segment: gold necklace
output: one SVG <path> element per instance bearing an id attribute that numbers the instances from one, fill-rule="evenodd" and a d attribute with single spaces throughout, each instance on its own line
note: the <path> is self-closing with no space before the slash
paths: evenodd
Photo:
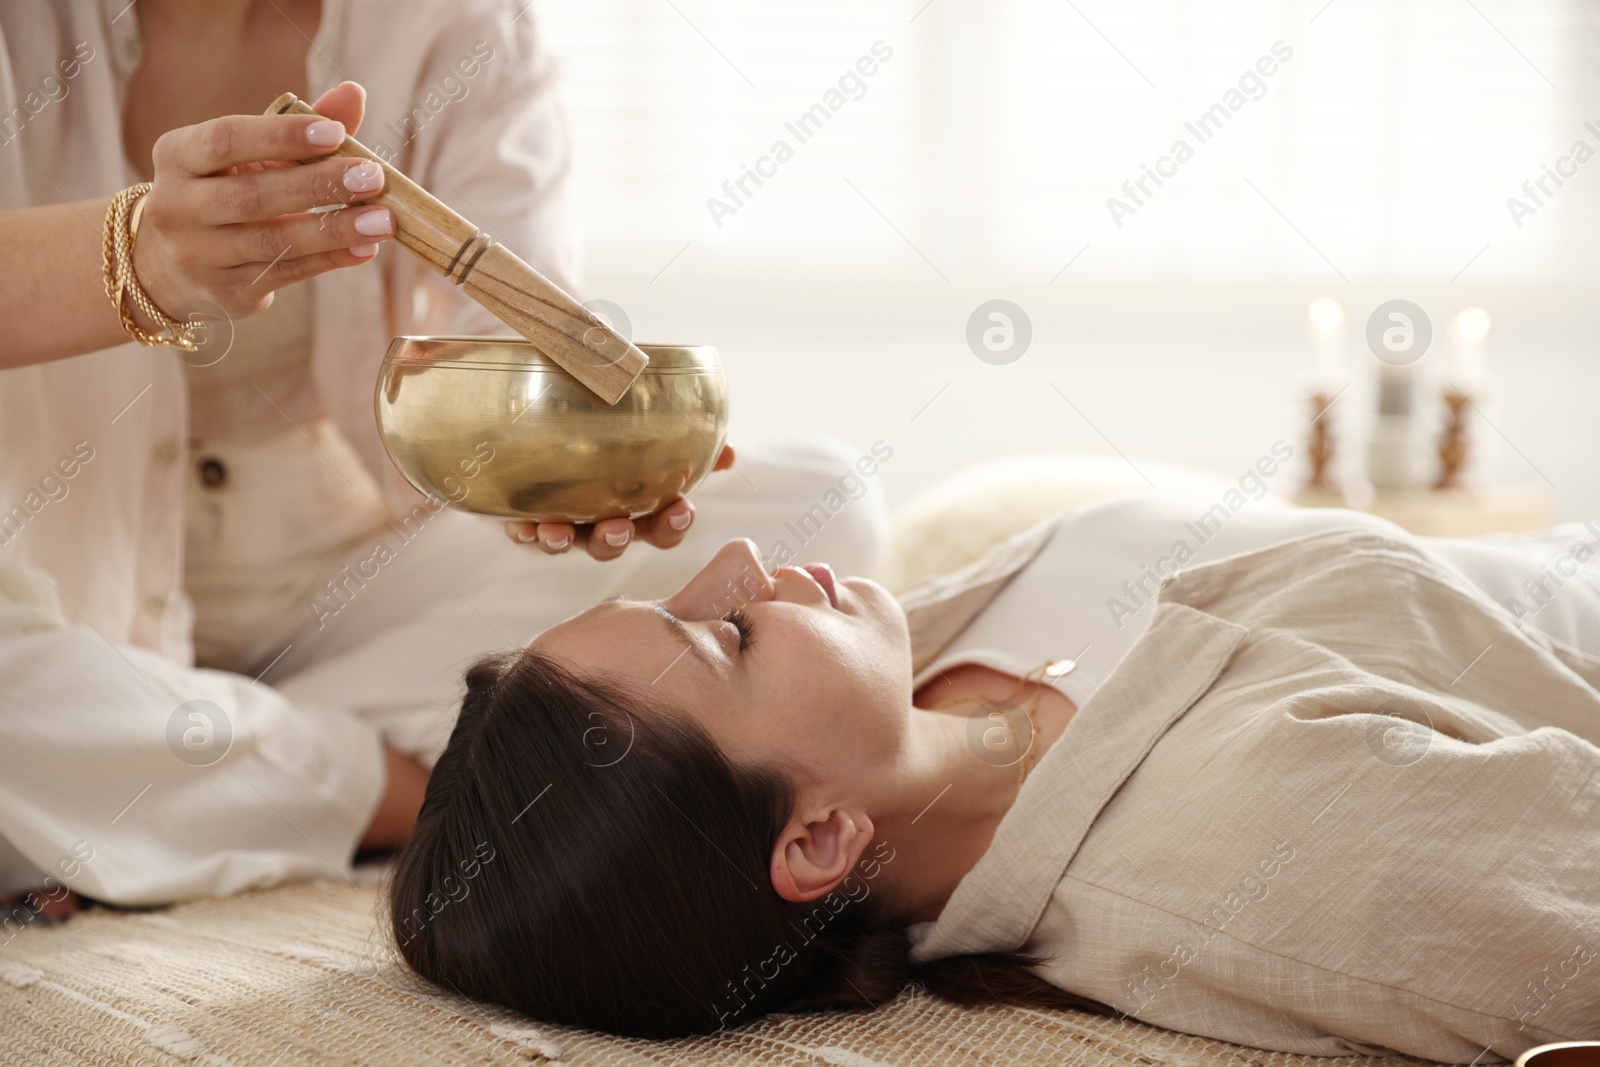
<path id="1" fill-rule="evenodd" d="M 1045 679 L 1055 680 L 1071 672 L 1076 666 L 1076 661 L 1071 659 L 1048 660 L 1031 670 L 1019 680 L 1017 685 L 1000 704 L 1020 707 L 1028 719 L 1030 730 L 1026 745 L 1018 735 L 1010 714 L 1001 713 L 1016 749 L 1024 753 L 1017 760 L 1019 793 L 1026 776 L 1037 762 L 1034 743 L 1038 733 L 1035 711 L 1042 694 Z M 957 707 L 973 701 L 970 696 L 934 704 L 933 710 L 943 710 Z M 1030 683 L 1035 687 L 1026 702 L 1019 704 L 1014 700 Z M 977 704 L 980 708 L 993 702 L 981 699 Z"/>

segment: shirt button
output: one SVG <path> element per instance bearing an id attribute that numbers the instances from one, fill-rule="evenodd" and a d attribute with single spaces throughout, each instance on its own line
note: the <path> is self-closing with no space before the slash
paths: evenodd
<path id="1" fill-rule="evenodd" d="M 162 442 L 156 449 L 154 453 L 156 459 L 163 463 L 169 464 L 176 461 L 178 454 L 178 446 L 174 441 L 168 440 Z"/>
<path id="2" fill-rule="evenodd" d="M 147 613 L 153 616 L 160 616 L 165 611 L 166 603 L 165 598 L 152 594 L 145 599 L 144 606 Z"/>
<path id="3" fill-rule="evenodd" d="M 199 461 L 198 468 L 199 477 L 204 486 L 210 489 L 219 488 L 225 484 L 228 476 L 225 466 L 216 457 L 205 457 Z"/>

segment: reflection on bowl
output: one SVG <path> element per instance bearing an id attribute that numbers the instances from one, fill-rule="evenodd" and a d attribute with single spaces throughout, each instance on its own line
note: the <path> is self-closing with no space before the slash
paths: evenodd
<path id="1" fill-rule="evenodd" d="M 728 409 L 727 383 L 714 347 L 639 345 L 651 361 L 617 405 L 608 405 L 524 339 L 497 337 L 397 337 L 387 350 L 378 378 L 375 401 L 380 436 L 394 464 L 414 487 L 461 510 L 515 519 L 588 523 L 602 518 L 643 516 L 692 491 L 711 470 L 726 440 Z"/>

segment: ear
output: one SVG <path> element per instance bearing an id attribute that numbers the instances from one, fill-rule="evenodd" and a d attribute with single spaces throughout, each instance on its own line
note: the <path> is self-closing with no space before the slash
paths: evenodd
<path id="1" fill-rule="evenodd" d="M 841 808 L 833 808 L 808 822 L 797 814 L 783 830 L 774 848 L 771 863 L 771 878 L 774 889 L 783 899 L 793 902 L 804 902 L 818 898 L 833 890 L 855 866 L 874 834 L 873 824 L 864 812 L 849 812 Z"/>

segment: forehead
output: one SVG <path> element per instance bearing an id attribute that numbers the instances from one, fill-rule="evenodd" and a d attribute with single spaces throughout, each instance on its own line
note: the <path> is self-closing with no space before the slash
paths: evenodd
<path id="1" fill-rule="evenodd" d="M 711 699 L 705 685 L 726 680 L 716 643 L 703 633 L 691 633 L 661 605 L 650 601 L 615 600 L 601 603 L 536 636 L 527 646 L 559 661 L 576 675 L 599 674 L 659 693 L 668 699 L 687 699 L 702 704 Z"/>
<path id="2" fill-rule="evenodd" d="M 631 676 L 650 676 L 651 684 L 686 655 L 714 673 L 721 673 L 716 646 L 702 632 L 693 632 L 660 603 L 614 598 L 570 619 L 535 638 L 529 645 L 549 655 L 571 657 L 576 667 L 591 666 Z"/>
<path id="3" fill-rule="evenodd" d="M 648 604 L 612 598 L 567 619 L 535 636 L 528 645 L 553 656 L 572 651 L 584 651 L 606 645 L 616 646 L 624 650 L 651 639 L 653 631 L 663 630 L 659 621 L 652 622 L 653 612 Z"/>

